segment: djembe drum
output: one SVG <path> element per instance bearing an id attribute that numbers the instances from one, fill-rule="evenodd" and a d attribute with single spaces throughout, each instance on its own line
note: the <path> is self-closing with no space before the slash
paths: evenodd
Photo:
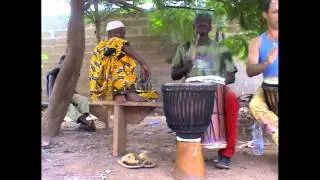
<path id="1" fill-rule="evenodd" d="M 263 83 L 262 86 L 264 93 L 265 98 L 268 106 L 271 111 L 278 115 L 278 84 L 271 84 Z"/>
<path id="2" fill-rule="evenodd" d="M 205 132 L 202 135 L 201 139 L 203 148 L 208 149 L 223 149 L 227 147 L 226 135 L 225 110 L 225 105 L 224 107 L 225 99 L 225 78 L 213 75 L 208 75 L 204 76 L 198 76 L 190 77 L 185 80 L 185 82 L 207 82 L 214 83 L 216 84 L 215 99 L 213 109 L 213 113 L 211 117 L 211 122 L 209 126 Z"/>
<path id="3" fill-rule="evenodd" d="M 176 133 L 177 140 L 176 151 L 175 166 L 173 170 L 173 176 L 178 179 L 197 179 L 205 177 L 206 173 L 201 142 L 201 134 L 206 131 L 210 123 L 213 110 L 216 87 L 216 83 L 165 83 L 162 87 L 164 110 L 168 127 Z"/>
<path id="4" fill-rule="evenodd" d="M 202 142 L 203 148 L 208 149 L 223 149 L 227 147 L 226 134 L 225 112 L 225 108 L 224 103 L 225 105 L 225 99 L 224 90 L 225 86 L 220 84 L 217 84 L 216 93 L 216 97 L 214 102 L 213 113 L 211 118 L 211 122 L 208 128 L 203 134 L 202 138 Z"/>

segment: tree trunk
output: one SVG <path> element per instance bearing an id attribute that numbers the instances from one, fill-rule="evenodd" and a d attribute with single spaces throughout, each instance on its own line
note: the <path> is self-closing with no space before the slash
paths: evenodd
<path id="1" fill-rule="evenodd" d="M 101 39 L 101 28 L 100 30 L 101 25 L 99 24 L 101 24 L 101 20 L 99 15 L 98 4 L 98 0 L 94 0 L 93 2 L 95 13 L 94 17 L 95 16 L 94 20 L 95 18 L 95 21 L 96 33 L 97 42 L 99 43 Z"/>
<path id="2" fill-rule="evenodd" d="M 84 6 L 84 0 L 71 0 L 70 4 L 71 8 L 71 17 L 69 21 L 68 29 L 67 42 L 67 52 L 66 57 L 63 68 L 60 71 L 54 85 L 52 95 L 50 98 L 48 108 L 44 116 L 42 127 L 43 142 L 45 141 L 49 143 L 50 138 L 58 134 L 62 122 L 68 110 L 68 107 L 71 101 L 72 96 L 77 84 L 83 60 L 85 44 L 84 16 L 83 10 Z"/>
<path id="3" fill-rule="evenodd" d="M 95 24 L 96 29 L 96 33 L 97 43 L 99 43 L 101 39 L 101 24 L 100 20 L 96 19 Z"/>

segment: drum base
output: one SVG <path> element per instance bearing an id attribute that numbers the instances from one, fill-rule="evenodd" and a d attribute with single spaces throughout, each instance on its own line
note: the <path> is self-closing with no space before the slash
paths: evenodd
<path id="1" fill-rule="evenodd" d="M 204 160 L 202 146 L 200 142 L 185 142 L 177 141 L 176 150 L 176 155 L 175 164 L 174 168 L 172 172 L 173 177 L 180 180 L 196 180 L 205 179 L 206 174 L 206 170 Z"/>

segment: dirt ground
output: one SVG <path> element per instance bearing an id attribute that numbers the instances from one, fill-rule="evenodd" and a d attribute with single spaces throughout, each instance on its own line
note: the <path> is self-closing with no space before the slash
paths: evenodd
<path id="1" fill-rule="evenodd" d="M 112 157 L 112 129 L 97 129 L 97 132 L 87 132 L 78 130 L 65 123 L 62 125 L 61 132 L 57 137 L 53 138 L 52 145 L 48 148 L 42 150 L 42 179 L 47 180 L 103 180 L 101 179 L 126 180 L 169 180 L 173 179 L 170 173 L 174 163 L 175 153 L 175 134 L 170 131 L 163 116 L 149 116 L 138 125 L 128 125 L 127 144 L 127 151 L 138 153 L 142 151 L 149 151 L 151 159 L 157 163 L 157 167 L 150 169 L 126 169 L 117 164 L 117 157 Z M 267 140 L 266 145 L 265 154 L 261 157 L 252 155 L 250 149 L 238 149 L 236 154 L 232 161 L 232 168 L 229 170 L 223 170 L 215 169 L 213 162 L 213 158 L 215 158 L 217 153 L 215 150 L 204 150 L 208 175 L 207 179 L 236 180 L 274 180 L 278 179 L 278 148 Z M 249 136 L 244 134 L 242 130 L 243 123 L 240 123 L 239 132 L 239 143 L 249 140 Z M 150 125 L 154 120 L 160 121 L 160 124 Z"/>

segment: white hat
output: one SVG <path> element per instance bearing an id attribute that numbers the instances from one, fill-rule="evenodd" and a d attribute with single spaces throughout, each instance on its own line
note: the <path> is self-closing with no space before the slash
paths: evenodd
<path id="1" fill-rule="evenodd" d="M 120 21 L 112 21 L 108 23 L 106 27 L 106 31 L 108 31 L 119 28 L 124 27 L 124 24 Z"/>

